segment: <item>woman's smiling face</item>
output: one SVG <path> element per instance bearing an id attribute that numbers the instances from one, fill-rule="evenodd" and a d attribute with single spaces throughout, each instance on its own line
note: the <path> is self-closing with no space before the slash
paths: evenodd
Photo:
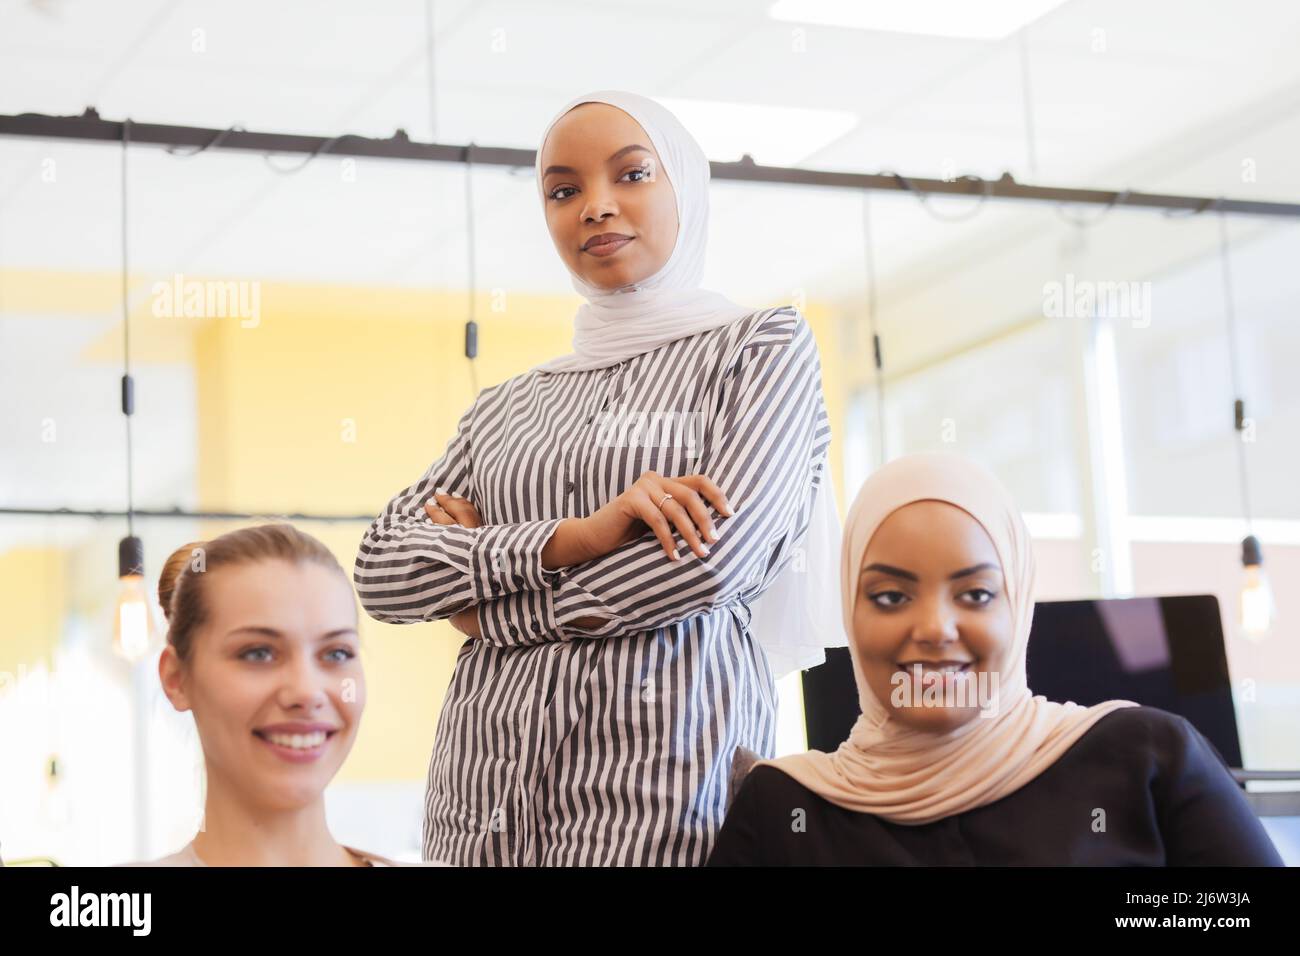
<path id="1" fill-rule="evenodd" d="M 871 690 L 895 719 L 915 729 L 941 733 L 960 726 L 980 714 L 980 705 L 967 696 L 967 706 L 936 706 L 926 700 L 925 687 L 941 690 L 965 682 L 969 690 L 982 681 L 995 690 L 1013 643 L 1013 620 L 999 558 L 987 532 L 968 512 L 944 501 L 915 501 L 891 513 L 875 532 L 867 545 L 857 586 L 854 608 L 854 638 L 860 666 Z M 894 690 L 908 682 L 911 698 L 894 698 Z"/>
<path id="2" fill-rule="evenodd" d="M 167 666 L 163 684 L 176 707 L 193 711 L 210 774 L 220 774 L 224 786 L 243 794 L 251 804 L 275 810 L 297 809 L 319 798 L 352 747 L 365 701 L 364 677 L 358 653 L 357 614 L 352 589 L 339 571 L 315 563 L 266 560 L 218 568 L 205 573 L 205 602 L 209 617 L 196 634 L 188 661 L 183 666 L 174 659 Z"/>
<path id="3" fill-rule="evenodd" d="M 657 272 L 668 260 L 675 246 L 679 223 L 674 192 L 656 150 L 640 124 L 623 110 L 605 103 L 585 103 L 569 111 L 553 125 L 542 150 L 542 189 L 547 226 L 556 248 L 568 267 L 589 284 L 605 290 L 614 290 L 645 279 Z M 590 242 L 605 233 L 626 237 L 604 245 Z"/>

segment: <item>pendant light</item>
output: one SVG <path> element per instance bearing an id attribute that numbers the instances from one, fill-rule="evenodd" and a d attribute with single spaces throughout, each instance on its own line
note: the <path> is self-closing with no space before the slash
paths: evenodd
<path id="1" fill-rule="evenodd" d="M 118 554 L 119 591 L 116 606 L 113 646 L 118 655 L 133 664 L 144 658 L 148 651 L 154 632 L 152 613 L 144 581 L 144 553 L 142 540 L 133 533 L 133 451 L 131 426 L 134 409 L 134 385 L 130 370 L 130 321 L 128 293 L 128 229 L 127 157 L 131 122 L 128 118 L 123 125 L 121 164 L 121 248 L 122 252 L 121 285 L 124 339 L 124 364 L 121 382 L 121 405 L 126 427 L 127 505 L 128 535 L 119 541 Z"/>
<path id="2" fill-rule="evenodd" d="M 1262 545 L 1253 532 L 1244 434 L 1247 424 L 1245 405 L 1239 378 L 1239 360 L 1232 281 L 1229 256 L 1229 240 L 1225 214 L 1220 206 L 1219 214 L 1220 246 L 1231 381 L 1234 395 L 1233 409 L 1236 453 L 1243 513 L 1248 533 L 1242 542 L 1241 557 L 1243 571 L 1239 601 L 1239 623 L 1243 635 L 1252 640 L 1262 640 L 1269 635 L 1275 614 L 1275 607 L 1271 588 L 1263 566 Z"/>
<path id="3" fill-rule="evenodd" d="M 1272 591 L 1266 574 L 1263 569 L 1262 551 L 1258 538 L 1249 534 L 1242 542 L 1243 583 L 1240 595 L 1241 627 L 1244 634 L 1251 639 L 1260 640 L 1268 636 L 1272 626 L 1275 610 Z"/>

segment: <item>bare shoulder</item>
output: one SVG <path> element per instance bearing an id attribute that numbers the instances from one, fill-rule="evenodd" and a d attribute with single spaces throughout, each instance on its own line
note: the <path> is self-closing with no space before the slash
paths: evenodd
<path id="1" fill-rule="evenodd" d="M 180 851 L 157 859 L 146 861 L 139 861 L 117 864 L 116 867 L 190 867 L 206 865 L 189 851 L 188 847 Z"/>
<path id="2" fill-rule="evenodd" d="M 372 866 L 399 867 L 445 867 L 454 865 L 441 861 L 432 861 L 416 862 L 395 860 L 376 853 L 365 851 L 352 847 L 344 847 L 350 852 L 363 859 Z"/>

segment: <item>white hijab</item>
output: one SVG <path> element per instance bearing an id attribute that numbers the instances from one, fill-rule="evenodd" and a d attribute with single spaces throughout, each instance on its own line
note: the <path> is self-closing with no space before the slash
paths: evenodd
<path id="1" fill-rule="evenodd" d="M 625 91 L 605 90 L 586 94 L 569 102 L 547 125 L 535 154 L 539 196 L 544 204 L 542 157 L 547 137 L 556 122 L 579 104 L 598 102 L 618 107 L 637 121 L 651 141 L 674 193 L 679 223 L 675 245 L 666 263 L 648 279 L 611 291 L 591 285 L 570 269 L 573 287 L 586 301 L 575 314 L 573 352 L 535 366 L 535 371 L 554 373 L 604 368 L 682 338 L 728 325 L 756 312 L 721 295 L 701 288 L 708 232 L 710 166 L 702 148 L 676 117 L 655 100 Z M 824 647 L 846 644 L 834 610 L 836 606 L 840 526 L 828 460 L 822 460 L 822 478 L 807 534 L 796 545 L 792 562 L 756 601 L 751 602 L 751 632 L 766 651 L 775 677 L 824 662 Z"/>
<path id="2" fill-rule="evenodd" d="M 611 291 L 591 285 L 570 269 L 573 287 L 587 302 L 576 311 L 572 352 L 536 366 L 539 370 L 556 372 L 604 368 L 676 340 L 733 323 L 756 311 L 699 286 L 704 271 L 709 208 L 709 163 L 699 144 L 672 113 L 648 97 L 621 91 L 598 91 L 572 100 L 549 123 L 536 152 L 536 172 L 539 196 L 545 206 L 541 161 L 545 144 L 553 125 L 577 105 L 594 102 L 605 103 L 623 110 L 640 124 L 657 152 L 675 196 L 679 224 L 676 243 L 668 260 L 655 274 L 640 282 Z"/>

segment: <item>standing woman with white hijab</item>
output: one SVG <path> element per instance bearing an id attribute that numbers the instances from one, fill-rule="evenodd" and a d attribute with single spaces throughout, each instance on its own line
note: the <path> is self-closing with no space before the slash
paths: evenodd
<path id="1" fill-rule="evenodd" d="M 691 865 L 704 863 L 722 821 L 731 762 L 738 746 L 769 756 L 775 749 L 776 676 L 820 662 L 825 635 L 842 645 L 833 623 L 839 527 L 827 460 L 830 437 L 815 338 L 795 308 L 749 309 L 700 287 L 707 239 L 709 165 L 700 147 L 675 117 L 655 101 L 627 92 L 600 91 L 572 100 L 547 127 L 536 155 L 539 188 L 549 232 L 585 303 L 575 315 L 574 351 L 480 392 L 442 455 L 419 480 L 395 495 L 361 541 L 353 578 L 365 609 L 382 622 L 413 622 L 449 618 L 466 636 L 441 713 L 427 781 L 424 856 L 466 865 Z"/>

